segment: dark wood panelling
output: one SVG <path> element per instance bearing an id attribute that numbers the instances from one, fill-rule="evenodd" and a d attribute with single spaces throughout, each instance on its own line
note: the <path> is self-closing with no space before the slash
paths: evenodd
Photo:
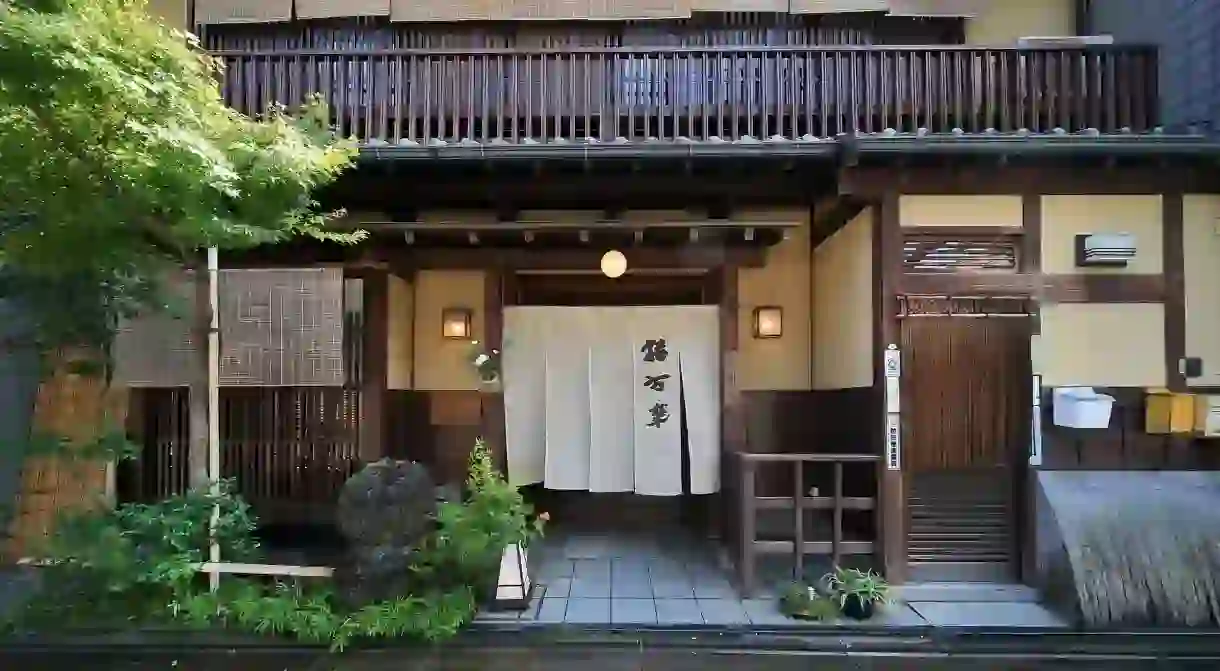
<path id="1" fill-rule="evenodd" d="M 1058 427 L 1053 424 L 1053 407 L 1050 388 L 1042 391 L 1043 423 L 1043 470 L 1177 470 L 1220 470 L 1220 451 L 1207 442 L 1144 433 L 1145 391 L 1139 388 L 1099 388 L 1098 390 L 1116 397 L 1110 428 L 1081 430 Z"/>
<path id="2" fill-rule="evenodd" d="M 873 410 L 877 405 L 872 387 L 837 390 L 795 391 L 751 391 L 742 393 L 747 452 L 754 453 L 815 454 L 871 454 L 875 452 L 871 430 Z M 786 496 L 791 494 L 792 484 L 790 470 L 782 467 L 768 468 L 764 465 L 759 471 L 757 490 L 758 496 Z"/>
<path id="3" fill-rule="evenodd" d="M 1050 274 L 1040 275 L 1028 273 L 977 273 L 907 274 L 901 278 L 901 293 L 920 295 L 957 296 L 1002 295 L 1010 296 L 1023 295 L 1039 296 L 1046 303 L 1160 303 L 1166 296 L 1166 278 L 1158 274 Z"/>
<path id="4" fill-rule="evenodd" d="M 967 195 L 999 194 L 1020 195 L 1031 193 L 1054 195 L 1117 194 L 1150 195 L 1172 192 L 1215 193 L 1219 187 L 1214 170 L 1199 170 L 1182 167 L 1142 168 L 1126 167 L 1106 169 L 1099 166 L 1087 169 L 1045 166 L 1005 166 L 993 163 L 974 167 L 850 167 L 840 172 L 839 193 L 866 197 L 879 197 L 890 189 L 905 194 Z"/>
<path id="5" fill-rule="evenodd" d="M 441 484 L 461 484 L 465 479 L 470 451 L 476 441 L 484 432 L 484 413 L 503 412 L 499 394 L 484 394 L 479 391 L 395 391 L 387 392 L 387 411 L 389 418 L 390 456 L 420 462 L 428 467 L 435 481 Z M 493 458 L 502 459 L 496 451 L 497 447 L 493 444 Z"/>

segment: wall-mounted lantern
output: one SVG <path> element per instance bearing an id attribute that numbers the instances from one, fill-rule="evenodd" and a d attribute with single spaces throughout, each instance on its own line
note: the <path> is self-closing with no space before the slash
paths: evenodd
<path id="1" fill-rule="evenodd" d="M 778 338 L 782 336 L 782 308 L 777 306 L 761 306 L 754 309 L 753 316 L 753 334 L 755 338 L 761 339 Z"/>
<path id="2" fill-rule="evenodd" d="M 470 308 L 460 307 L 449 307 L 442 310 L 442 334 L 445 339 L 458 339 L 465 340 L 471 337 L 472 312 Z"/>
<path id="3" fill-rule="evenodd" d="M 1102 233 L 1100 234 L 1080 234 L 1075 236 L 1075 245 L 1076 265 L 1083 267 L 1125 267 L 1136 254 L 1136 243 L 1134 235 L 1127 233 Z"/>

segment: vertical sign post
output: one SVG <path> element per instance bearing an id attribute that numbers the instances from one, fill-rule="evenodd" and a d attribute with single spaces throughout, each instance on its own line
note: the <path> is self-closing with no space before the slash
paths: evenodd
<path id="1" fill-rule="evenodd" d="M 1042 419 L 1041 396 L 1041 374 L 1033 374 L 1032 379 L 1032 401 L 1030 451 L 1028 463 L 1034 467 L 1040 467 L 1042 463 Z"/>
<path id="2" fill-rule="evenodd" d="M 886 437 L 886 462 L 888 470 L 896 471 L 901 470 L 901 416 L 900 389 L 901 367 L 901 353 L 896 344 L 889 344 L 884 353 L 885 403 L 886 423 L 885 427 Z"/>

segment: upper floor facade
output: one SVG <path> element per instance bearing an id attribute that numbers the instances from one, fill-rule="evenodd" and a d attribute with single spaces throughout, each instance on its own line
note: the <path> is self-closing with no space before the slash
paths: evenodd
<path id="1" fill-rule="evenodd" d="M 276 103 L 292 106 L 315 94 L 328 102 L 337 130 L 370 146 L 434 146 L 459 144 L 816 141 L 842 134 L 893 133 L 1141 133 L 1159 125 L 1157 51 L 1141 44 L 1106 45 L 1075 37 L 1084 15 L 1074 0 L 953 0 L 642 0 L 614 3 L 597 0 L 533 1 L 295 0 L 152 0 L 152 7 L 171 24 L 191 26 L 226 67 L 224 97 L 234 108 L 253 115 Z"/>

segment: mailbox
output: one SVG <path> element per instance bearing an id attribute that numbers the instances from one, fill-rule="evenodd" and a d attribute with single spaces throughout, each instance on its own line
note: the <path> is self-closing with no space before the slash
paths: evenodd
<path id="1" fill-rule="evenodd" d="M 1053 423 L 1057 426 L 1080 429 L 1097 429 L 1108 428 L 1115 400 L 1113 396 L 1097 393 L 1092 387 L 1078 386 L 1056 387 L 1052 392 L 1053 412 Z"/>

